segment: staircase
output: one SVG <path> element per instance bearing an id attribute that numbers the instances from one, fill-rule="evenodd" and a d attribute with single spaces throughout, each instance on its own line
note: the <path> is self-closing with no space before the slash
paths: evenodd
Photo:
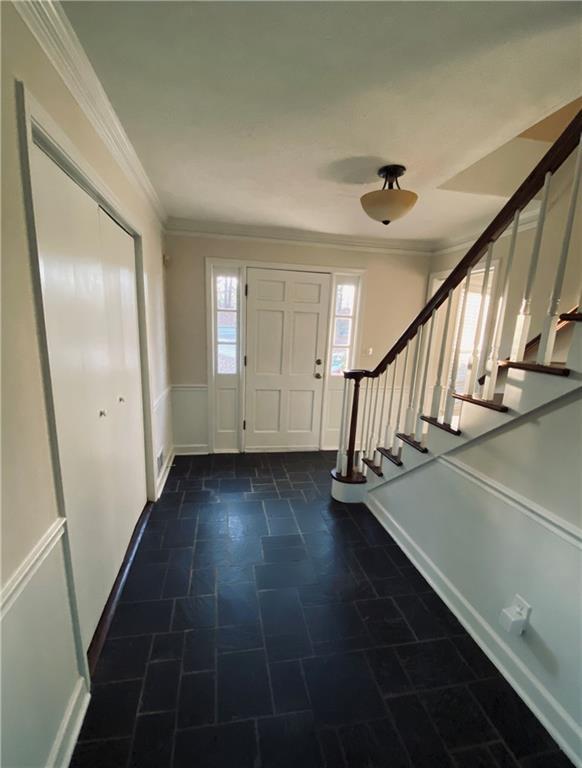
<path id="1" fill-rule="evenodd" d="M 582 764 L 582 480 L 582 225 L 579 196 L 582 165 L 582 112 L 579 113 L 374 369 L 345 371 L 339 448 L 332 476 L 332 497 L 343 503 L 364 502 L 397 542 L 577 767 Z M 499 615 L 517 593 L 533 607 L 525 634 L 511 636 L 500 626 Z M 537 207 L 533 228 L 521 224 L 525 207 Z M 473 334 L 467 345 L 467 326 Z"/>
<path id="2" fill-rule="evenodd" d="M 332 497 L 347 503 L 363 501 L 370 490 L 491 431 L 581 386 L 582 362 L 580 355 L 580 298 L 574 308 L 561 314 L 565 276 L 575 274 L 577 298 L 582 292 L 582 258 L 571 245 L 578 203 L 582 161 L 582 111 L 578 114 L 388 352 L 373 370 L 345 370 L 339 445 L 336 465 L 332 472 Z M 557 205 L 550 192 L 561 168 L 566 164 L 574 165 L 566 192 L 560 177 L 558 184 L 560 195 L 568 195 L 560 245 L 551 265 L 552 282 L 547 287 L 547 309 L 543 317 L 536 317 L 531 304 L 540 287 L 542 241 L 552 207 Z M 470 358 L 461 391 L 457 389 L 463 331 L 471 276 L 482 274 L 480 299 Z M 525 207 L 539 199 L 535 236 L 525 264 L 516 269 L 516 255 L 520 248 L 520 217 Z M 500 239 L 510 237 L 503 259 L 495 258 Z M 510 312 L 511 299 L 518 292 L 521 301 L 517 313 Z M 540 322 L 539 336 L 531 338 L 535 322 Z M 509 346 L 507 359 L 500 354 L 504 343 Z"/>

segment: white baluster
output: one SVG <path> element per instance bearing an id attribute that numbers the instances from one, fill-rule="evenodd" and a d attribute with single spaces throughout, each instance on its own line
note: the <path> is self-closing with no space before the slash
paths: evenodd
<path id="1" fill-rule="evenodd" d="M 369 379 L 365 378 L 365 388 L 363 404 L 361 412 L 358 416 L 360 431 L 360 438 L 359 443 L 360 449 L 358 454 L 357 465 L 358 471 L 365 473 L 366 465 L 363 464 L 363 460 L 365 456 L 365 437 L 364 433 L 365 429 L 365 420 L 367 409 L 367 404 L 369 392 Z"/>
<path id="2" fill-rule="evenodd" d="M 510 357 L 511 361 L 517 362 L 523 360 L 530 331 L 531 319 L 531 300 L 534 282 L 539 259 L 543 231 L 549 195 L 551 172 L 545 175 L 543 190 L 542 201 L 538 218 L 535 236 L 526 284 L 524 291 L 520 312 L 517 318 Z"/>
<path id="3" fill-rule="evenodd" d="M 405 348 L 404 363 L 398 409 L 395 424 L 395 433 L 400 432 L 400 426 L 402 414 L 402 410 L 404 395 L 404 390 L 406 382 L 406 376 L 410 343 L 408 341 Z M 398 450 L 398 455 L 400 455 L 402 447 L 402 441 L 398 437 L 395 441 L 395 446 Z M 392 452 L 394 452 L 391 447 Z"/>
<path id="4" fill-rule="evenodd" d="M 559 308 L 571 237 L 576 211 L 576 206 L 580 182 L 582 159 L 582 136 L 578 147 L 574 175 L 571 190 L 569 206 L 560 256 L 553 288 L 549 300 L 548 313 L 544 321 L 537 357 L 537 363 L 545 365 L 551 364 L 554 349 L 557 327 L 559 319 Z"/>
<path id="5" fill-rule="evenodd" d="M 433 334 L 435 323 L 436 310 L 433 310 L 430 321 L 430 327 L 428 337 L 428 341 L 426 345 L 426 352 L 424 360 L 424 365 L 422 379 L 419 396 L 418 415 L 416 423 L 415 435 L 415 439 L 418 443 L 422 442 L 424 431 L 424 423 L 420 417 L 424 414 L 424 410 L 426 395 L 426 388 L 427 384 Z"/>
<path id="6" fill-rule="evenodd" d="M 430 415 L 437 419 L 439 419 L 441 402 L 445 387 L 443 379 L 443 374 L 445 354 L 447 342 L 453 298 L 453 288 L 448 292 L 446 312 L 443 332 L 439 354 L 435 384 L 433 391 L 431 410 Z"/>
<path id="7" fill-rule="evenodd" d="M 484 400 L 492 400 L 495 396 L 499 367 L 499 351 L 504 327 L 511 272 L 516 246 L 518 234 L 520 211 L 516 211 L 513 221 L 509 249 L 503 273 L 503 277 L 500 281 L 500 289 L 495 324 L 488 361 L 485 368 L 488 373 L 483 389 L 482 396 Z"/>
<path id="8" fill-rule="evenodd" d="M 450 426 L 452 421 L 455 403 L 453 396 L 456 390 L 456 382 L 458 371 L 461 345 L 467 305 L 470 288 L 470 284 L 473 268 L 472 266 L 468 272 L 465 281 L 460 314 L 456 334 L 448 392 L 446 396 L 443 422 Z"/>
<path id="9" fill-rule="evenodd" d="M 383 374 L 383 391 L 380 414 L 376 436 L 375 445 L 376 449 L 380 444 L 381 438 L 383 433 L 382 431 L 384 419 L 384 415 L 386 396 L 388 385 L 388 367 Z M 374 465 L 381 467 L 382 465 L 382 455 L 378 450 L 375 450 L 374 457 Z"/>
<path id="10" fill-rule="evenodd" d="M 394 363 L 394 367 L 390 397 L 387 415 L 387 420 L 385 433 L 384 446 L 387 449 L 391 449 L 395 432 L 392 425 L 392 415 L 394 395 L 396 386 L 398 362 L 398 356 L 396 356 Z"/>
<path id="11" fill-rule="evenodd" d="M 345 429 L 346 413 L 348 394 L 348 381 L 350 380 L 344 378 L 344 387 L 342 401 L 342 405 L 340 425 L 339 431 L 338 448 L 336 463 L 336 471 L 342 475 L 342 459 L 344 452 L 344 443 Z"/>
<path id="12" fill-rule="evenodd" d="M 465 389 L 465 393 L 471 395 L 474 391 L 477 375 L 480 352 L 480 344 L 487 303 L 487 297 L 491 273 L 491 265 L 493 250 L 493 243 L 490 243 L 487 250 L 485 261 L 480 303 L 479 308 L 473 343 L 473 349 Z"/>
<path id="13" fill-rule="evenodd" d="M 421 352 L 423 326 L 421 326 L 416 335 L 415 351 L 411 371 L 411 380 L 409 390 L 408 406 L 406 412 L 404 426 L 404 433 L 411 436 L 414 431 L 414 427 L 416 416 L 414 405 L 414 401 L 418 387 L 418 366 Z"/>
<path id="14" fill-rule="evenodd" d="M 364 458 L 369 458 L 368 447 L 371 415 L 374 392 L 374 379 L 368 378 L 367 383 L 367 390 L 368 394 L 367 403 L 367 409 L 365 413 L 365 427 L 363 441 L 362 462 Z M 363 473 L 367 474 L 367 465 L 364 465 L 365 469 Z"/>
<path id="15" fill-rule="evenodd" d="M 374 401 L 368 445 L 368 456 L 374 463 L 374 454 L 377 442 L 375 442 L 376 432 L 376 424 L 377 406 L 380 387 L 380 375 L 375 380 L 376 384 L 374 392 Z"/>

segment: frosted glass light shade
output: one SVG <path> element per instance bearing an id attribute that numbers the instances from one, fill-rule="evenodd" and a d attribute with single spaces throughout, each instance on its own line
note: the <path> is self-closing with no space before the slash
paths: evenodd
<path id="1" fill-rule="evenodd" d="M 418 195 L 412 191 L 397 189 L 385 189 L 370 192 L 362 196 L 360 200 L 363 209 L 369 217 L 386 225 L 395 220 L 403 216 L 411 210 L 417 201 Z"/>

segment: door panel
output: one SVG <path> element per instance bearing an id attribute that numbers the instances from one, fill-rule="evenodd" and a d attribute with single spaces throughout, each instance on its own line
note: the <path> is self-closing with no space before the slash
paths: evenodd
<path id="1" fill-rule="evenodd" d="M 246 392 L 245 403 L 245 447 L 247 451 L 257 450 L 318 449 L 319 441 L 329 306 L 330 276 L 326 274 L 250 268 L 248 272 L 247 327 L 247 361 L 245 381 Z"/>

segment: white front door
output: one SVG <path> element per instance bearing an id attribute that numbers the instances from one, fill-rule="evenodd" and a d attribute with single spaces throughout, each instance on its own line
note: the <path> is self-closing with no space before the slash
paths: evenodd
<path id="1" fill-rule="evenodd" d="M 298 449 L 314 450 L 319 449 L 323 386 L 326 369 L 325 360 L 331 279 L 329 274 L 282 270 L 249 268 L 247 276 L 248 291 L 247 308 L 245 399 L 245 451 Z"/>

